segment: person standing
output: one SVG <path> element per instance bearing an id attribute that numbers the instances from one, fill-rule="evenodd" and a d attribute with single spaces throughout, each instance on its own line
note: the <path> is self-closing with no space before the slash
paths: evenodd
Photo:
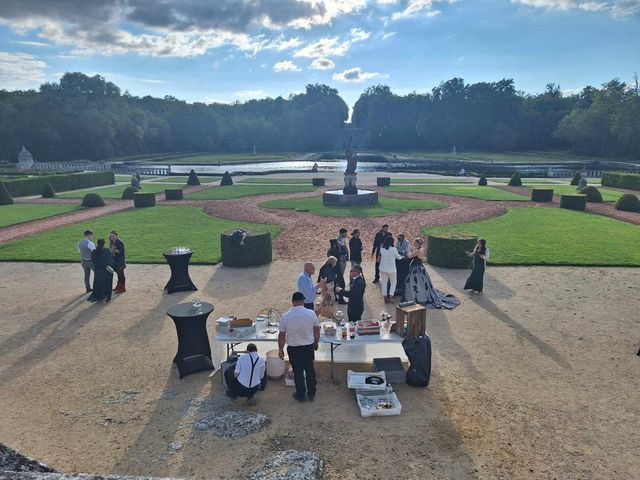
<path id="1" fill-rule="evenodd" d="M 110 241 L 110 248 L 113 259 L 112 269 L 116 272 L 118 278 L 116 287 L 114 290 L 115 293 L 122 293 L 126 292 L 125 283 L 126 280 L 124 272 L 126 267 L 125 258 L 125 244 L 119 239 L 116 231 L 112 230 L 109 237 Z"/>
<path id="2" fill-rule="evenodd" d="M 348 320 L 351 322 L 356 322 L 361 320 L 364 309 L 364 295 L 366 287 L 366 283 L 362 274 L 362 268 L 360 265 L 356 265 L 351 268 L 350 273 L 351 279 L 349 292 L 340 288 L 337 289 L 338 292 L 349 299 L 347 310 Z"/>
<path id="3" fill-rule="evenodd" d="M 315 272 L 315 268 L 314 264 L 310 262 L 306 262 L 304 265 L 303 270 L 300 274 L 297 281 L 297 291 L 302 293 L 304 296 L 304 307 L 310 310 L 314 311 L 314 304 L 316 296 L 317 285 L 313 283 L 312 276 Z"/>
<path id="4" fill-rule="evenodd" d="M 407 258 L 410 250 L 410 242 L 406 240 L 405 235 L 401 233 L 397 238 L 396 248 L 398 252 L 403 258 L 396 260 L 397 280 L 395 295 L 402 297 L 404 292 L 404 285 L 409 269 L 410 258 Z"/>
<path id="5" fill-rule="evenodd" d="M 340 265 L 339 260 L 334 267 L 334 287 L 338 287 L 345 288 L 345 281 L 343 272 Z M 330 247 L 327 253 L 327 257 L 334 257 L 338 259 L 340 254 L 340 250 L 337 239 L 330 239 Z M 346 304 L 343 298 L 337 294 L 334 289 L 339 304 Z"/>
<path id="6" fill-rule="evenodd" d="M 256 401 L 254 397 L 261 385 L 265 372 L 266 363 L 259 355 L 255 344 L 251 343 L 247 345 L 247 353 L 240 355 L 237 362 L 234 371 L 230 368 L 224 371 L 226 383 L 228 387 L 226 395 L 234 400 L 238 397 L 246 397 L 248 405 L 255 405 Z"/>
<path id="7" fill-rule="evenodd" d="M 337 240 L 339 248 L 339 255 L 338 259 L 340 264 L 340 268 L 343 275 L 346 269 L 346 265 L 349 258 L 349 250 L 347 246 L 347 229 L 341 228 L 339 231 L 339 235 L 336 240 Z"/>
<path id="8" fill-rule="evenodd" d="M 384 224 L 379 232 L 376 233 L 373 244 L 371 257 L 373 258 L 375 256 L 376 260 L 375 267 L 375 277 L 373 283 L 377 283 L 380 278 L 380 273 L 379 269 L 380 263 L 380 248 L 385 238 L 389 235 L 388 231 L 389 227 L 388 224 Z"/>
<path id="9" fill-rule="evenodd" d="M 84 281 L 86 293 L 92 292 L 91 281 L 90 277 L 93 266 L 91 258 L 93 250 L 97 249 L 92 240 L 92 232 L 89 230 L 84 230 L 84 238 L 77 243 L 77 250 L 81 256 L 81 263 L 84 273 Z"/>
<path id="10" fill-rule="evenodd" d="M 94 275 L 93 290 L 87 301 L 94 302 L 98 302 L 104 300 L 108 303 L 111 299 L 112 295 L 113 267 L 112 269 L 113 260 L 110 249 L 105 248 L 105 239 L 98 239 L 96 248 L 92 252 L 92 262 L 94 270 Z"/>
<path id="11" fill-rule="evenodd" d="M 351 266 L 358 265 L 362 264 L 362 253 L 363 247 L 362 242 L 360 238 L 360 229 L 354 229 L 351 234 L 351 238 L 349 241 L 349 246 Z"/>
<path id="12" fill-rule="evenodd" d="M 300 292 L 295 292 L 292 297 L 292 306 L 281 318 L 279 329 L 278 343 L 279 349 L 278 355 L 282 360 L 284 356 L 284 345 L 287 344 L 287 351 L 294 376 L 296 391 L 292 395 L 298 402 L 304 402 L 305 398 L 310 401 L 315 400 L 316 390 L 316 376 L 314 366 L 315 352 L 318 348 L 320 337 L 320 325 L 316 314 L 311 310 L 304 308 L 305 296 Z"/>
<path id="13" fill-rule="evenodd" d="M 393 303 L 393 297 L 395 294 L 397 279 L 396 261 L 403 259 L 394 245 L 393 236 L 390 235 L 386 237 L 380 250 L 381 261 L 380 262 L 380 275 L 381 283 L 380 283 L 382 294 L 386 303 L 388 304 Z"/>
<path id="14" fill-rule="evenodd" d="M 483 290 L 483 278 L 486 267 L 486 263 L 490 257 L 489 249 L 486 246 L 486 240 L 480 238 L 474 250 L 465 252 L 468 256 L 473 258 L 472 263 L 472 271 L 465 284 L 464 289 L 474 291 L 481 294 Z"/>

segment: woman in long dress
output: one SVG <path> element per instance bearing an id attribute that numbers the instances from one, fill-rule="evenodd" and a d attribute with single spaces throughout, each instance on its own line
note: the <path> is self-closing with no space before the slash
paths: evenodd
<path id="1" fill-rule="evenodd" d="M 439 308 L 452 309 L 458 306 L 460 302 L 456 296 L 442 292 L 434 287 L 423 263 L 423 259 L 425 255 L 424 242 L 423 238 L 416 238 L 408 256 L 411 260 L 409 272 L 405 281 L 404 297 L 403 301 L 413 301 L 431 308 Z"/>
<path id="2" fill-rule="evenodd" d="M 321 316 L 327 318 L 332 318 L 335 312 L 335 300 L 334 296 L 335 276 L 334 270 L 338 262 L 337 258 L 333 256 L 329 256 L 323 265 L 320 269 L 318 277 L 318 284 L 320 291 L 320 297 L 318 313 Z"/>
<path id="3" fill-rule="evenodd" d="M 489 250 L 486 246 L 486 240 L 480 238 L 474 250 L 465 252 L 468 256 L 473 258 L 472 263 L 472 271 L 465 284 L 464 289 L 469 290 L 473 292 L 482 293 L 483 289 L 483 278 L 487 262 L 489 258 Z"/>
<path id="4" fill-rule="evenodd" d="M 94 272 L 93 292 L 87 300 L 91 302 L 98 302 L 104 300 L 108 303 L 111 299 L 112 293 L 113 271 L 112 267 L 113 259 L 110 250 L 105 247 L 105 239 L 98 239 L 96 249 L 92 251 L 92 260 Z"/>

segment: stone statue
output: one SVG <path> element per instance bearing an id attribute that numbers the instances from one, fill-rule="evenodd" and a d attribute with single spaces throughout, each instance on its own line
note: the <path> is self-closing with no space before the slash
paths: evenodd
<path id="1" fill-rule="evenodd" d="M 31 153 L 23 145 L 21 150 L 18 154 L 18 160 L 17 167 L 23 169 L 28 169 L 33 167 L 34 160 Z"/>
<path id="2" fill-rule="evenodd" d="M 587 186 L 587 181 L 585 177 L 581 176 L 580 179 L 577 184 L 577 191 L 579 191 L 583 189 Z"/>
<path id="3" fill-rule="evenodd" d="M 347 163 L 347 167 L 344 174 L 345 186 L 343 189 L 343 195 L 358 195 L 358 189 L 356 183 L 357 174 L 356 173 L 357 163 L 357 159 L 355 151 L 353 147 L 353 143 L 351 141 L 350 145 L 346 153 Z"/>
<path id="4" fill-rule="evenodd" d="M 346 152 L 347 163 L 347 167 L 345 173 L 349 174 L 352 173 L 356 173 L 357 159 L 355 151 L 352 142 Z"/>

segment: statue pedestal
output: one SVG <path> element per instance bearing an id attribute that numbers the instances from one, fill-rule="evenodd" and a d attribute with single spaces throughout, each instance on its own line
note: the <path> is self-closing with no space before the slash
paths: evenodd
<path id="1" fill-rule="evenodd" d="M 346 195 L 358 195 L 358 189 L 356 183 L 357 177 L 357 173 L 344 173 L 344 180 L 345 186 L 342 192 Z"/>

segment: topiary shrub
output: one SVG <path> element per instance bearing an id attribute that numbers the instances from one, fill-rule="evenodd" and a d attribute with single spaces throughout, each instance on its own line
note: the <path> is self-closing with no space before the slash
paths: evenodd
<path id="1" fill-rule="evenodd" d="M 466 251 L 474 249 L 478 240 L 477 235 L 467 232 L 449 232 L 448 231 L 427 235 L 427 262 L 432 265 L 450 268 L 469 268 L 472 260 L 466 255 Z"/>
<path id="2" fill-rule="evenodd" d="M 148 207 L 152 207 L 156 205 L 156 198 L 154 193 L 148 193 L 136 192 L 133 197 L 134 203 L 134 207 L 139 208 Z"/>
<path id="3" fill-rule="evenodd" d="M 127 186 L 123 191 L 121 198 L 124 200 L 133 200 L 134 198 L 134 194 L 139 191 L 136 187 L 132 186 Z"/>
<path id="4" fill-rule="evenodd" d="M 634 190 L 640 190 L 640 174 L 620 173 L 609 172 L 605 172 L 602 176 L 601 183 L 602 186 L 607 186 L 619 188 L 624 188 Z"/>
<path id="5" fill-rule="evenodd" d="M 197 175 L 193 169 L 191 169 L 187 182 L 187 185 L 200 185 L 200 183 L 199 179 Z"/>
<path id="6" fill-rule="evenodd" d="M 514 172 L 511 178 L 508 183 L 509 186 L 522 186 L 522 183 L 521 178 L 519 172 L 515 171 L 517 172 Z"/>
<path id="7" fill-rule="evenodd" d="M 272 242 L 270 232 L 258 231 L 248 232 L 243 242 L 243 245 L 240 244 L 240 239 L 233 235 L 233 231 L 221 233 L 220 239 L 221 245 L 221 252 L 223 265 L 233 267 L 246 267 L 266 264 L 272 262 Z"/>
<path id="8" fill-rule="evenodd" d="M 486 178 L 484 175 L 479 178 L 478 183 L 479 186 L 487 186 L 488 183 Z"/>
<path id="9" fill-rule="evenodd" d="M 7 205 L 14 204 L 14 201 L 11 195 L 5 186 L 4 183 L 0 182 L 0 205 Z"/>
<path id="10" fill-rule="evenodd" d="M 391 183 L 391 178 L 389 177 L 377 177 L 377 186 L 389 186 Z"/>
<path id="11" fill-rule="evenodd" d="M 560 208 L 582 211 L 586 210 L 586 204 L 587 202 L 586 195 L 580 194 L 562 194 L 560 202 Z"/>
<path id="12" fill-rule="evenodd" d="M 229 186 L 233 185 L 233 181 L 232 177 L 228 171 L 227 172 L 226 170 L 221 179 L 220 186 Z"/>
<path id="13" fill-rule="evenodd" d="M 182 200 L 183 198 L 183 190 L 181 189 L 165 189 L 165 199 L 168 200 Z"/>
<path id="14" fill-rule="evenodd" d="M 581 178 L 581 173 L 578 171 L 576 171 L 570 183 L 570 185 L 577 186 Z"/>
<path id="15" fill-rule="evenodd" d="M 55 198 L 56 194 L 53 188 L 50 183 L 47 183 L 44 187 L 42 193 L 42 198 Z"/>
<path id="16" fill-rule="evenodd" d="M 590 203 L 602 203 L 603 199 L 601 194 L 597 188 L 593 186 L 587 186 L 579 191 L 580 194 L 586 195 L 586 201 Z"/>
<path id="17" fill-rule="evenodd" d="M 615 210 L 634 212 L 640 212 L 640 199 L 636 195 L 630 194 L 624 194 L 620 197 L 619 197 L 614 206 Z"/>
<path id="18" fill-rule="evenodd" d="M 82 201 L 82 206 L 87 207 L 100 207 L 105 206 L 105 202 L 101 195 L 97 193 L 87 193 L 84 197 Z"/>
<path id="19" fill-rule="evenodd" d="M 325 178 L 313 178 L 312 181 L 312 185 L 315 186 L 324 186 L 325 184 Z"/>
<path id="20" fill-rule="evenodd" d="M 531 194 L 531 201 L 538 202 L 551 202 L 553 199 L 554 190 L 547 188 L 540 188 L 538 189 L 532 189 Z"/>

